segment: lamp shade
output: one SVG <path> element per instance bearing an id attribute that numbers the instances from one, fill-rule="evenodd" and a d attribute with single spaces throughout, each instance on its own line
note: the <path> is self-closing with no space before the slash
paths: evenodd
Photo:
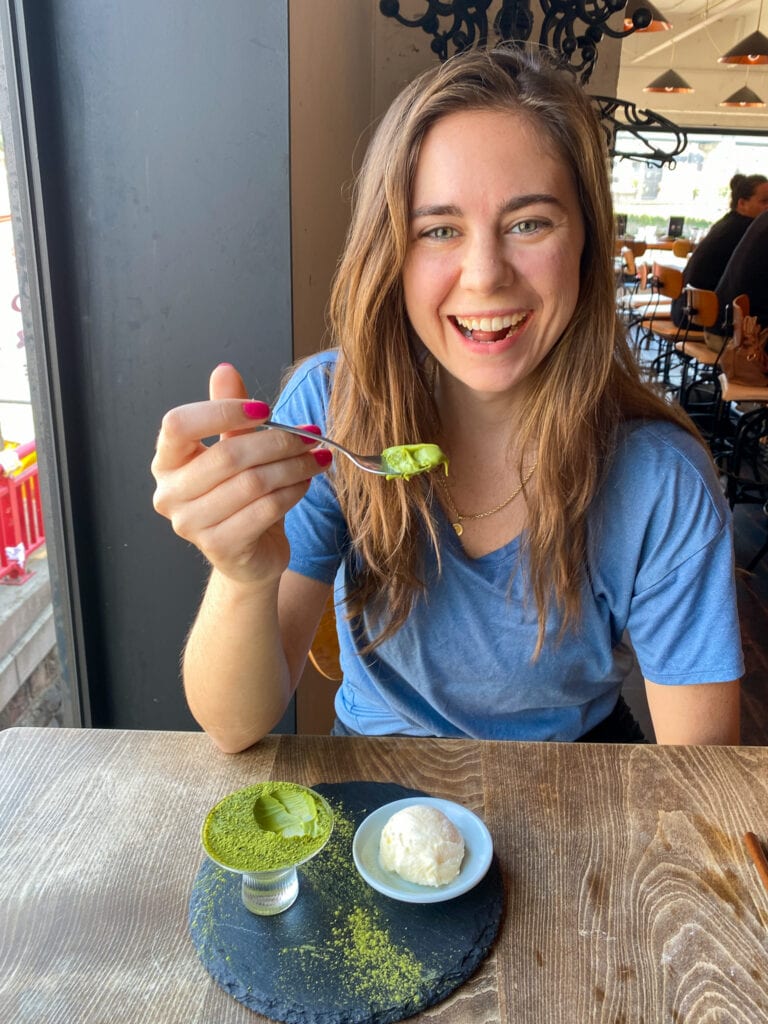
<path id="1" fill-rule="evenodd" d="M 768 38 L 761 31 L 755 31 L 740 42 L 726 53 L 718 58 L 719 63 L 742 65 L 768 64 Z"/>
<path id="2" fill-rule="evenodd" d="M 666 18 L 654 5 L 644 0 L 629 0 L 626 6 L 624 16 L 624 30 L 629 31 L 636 26 L 634 15 L 639 11 L 646 11 L 651 16 L 648 22 L 645 15 L 638 19 L 640 23 L 635 30 L 639 32 L 653 32 L 670 30 L 673 26 Z"/>
<path id="3" fill-rule="evenodd" d="M 657 93 L 692 93 L 694 90 L 682 77 L 673 70 L 670 69 L 655 79 L 645 87 L 643 91 Z"/>
<path id="4" fill-rule="evenodd" d="M 753 91 L 745 86 L 721 102 L 719 105 L 729 107 L 765 107 L 765 102 Z"/>

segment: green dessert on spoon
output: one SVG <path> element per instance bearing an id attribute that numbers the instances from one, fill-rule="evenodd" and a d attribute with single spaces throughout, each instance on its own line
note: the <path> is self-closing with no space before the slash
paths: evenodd
<path id="1" fill-rule="evenodd" d="M 447 476 L 448 474 L 448 460 L 438 445 L 429 443 L 402 445 L 389 447 L 382 452 L 381 457 L 386 468 L 392 471 L 385 476 L 387 480 L 401 478 L 408 480 L 413 476 L 430 471 L 442 465 Z"/>

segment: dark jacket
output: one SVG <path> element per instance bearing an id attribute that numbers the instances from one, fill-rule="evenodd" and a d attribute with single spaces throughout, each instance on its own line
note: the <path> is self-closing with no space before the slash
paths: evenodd
<path id="1" fill-rule="evenodd" d="M 736 296 L 746 292 L 750 302 L 750 315 L 756 316 L 762 327 L 768 327 L 768 210 L 753 220 L 732 255 L 716 288 L 721 310 L 730 304 Z"/>
<path id="2" fill-rule="evenodd" d="M 712 226 L 710 230 L 697 246 L 687 263 L 683 273 L 683 285 L 689 284 L 700 289 L 715 290 L 731 256 L 752 222 L 750 217 L 731 211 Z M 674 324 L 681 325 L 686 296 L 682 295 L 671 303 L 671 314 Z"/>

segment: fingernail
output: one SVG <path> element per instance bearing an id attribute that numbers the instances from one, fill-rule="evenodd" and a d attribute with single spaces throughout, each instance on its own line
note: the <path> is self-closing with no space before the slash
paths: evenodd
<path id="1" fill-rule="evenodd" d="M 247 401 L 242 404 L 242 409 L 245 416 L 251 419 L 264 419 L 268 418 L 270 410 L 268 405 L 260 401 Z"/>
<path id="2" fill-rule="evenodd" d="M 318 465 L 324 468 L 330 465 L 333 457 L 331 452 L 326 449 L 318 449 L 310 453 L 315 459 Z"/>
<path id="3" fill-rule="evenodd" d="M 320 428 L 313 424 L 306 425 L 301 425 L 301 429 L 302 429 L 320 436 L 321 432 Z M 305 444 L 314 444 L 315 442 L 308 438 L 302 438 Z"/>
<path id="4" fill-rule="evenodd" d="M 233 364 L 232 364 L 228 362 L 222 362 L 217 365 L 217 368 L 227 367 L 232 368 Z"/>

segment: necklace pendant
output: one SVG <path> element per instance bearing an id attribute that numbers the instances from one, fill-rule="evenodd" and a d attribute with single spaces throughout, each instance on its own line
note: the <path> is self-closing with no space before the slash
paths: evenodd
<path id="1" fill-rule="evenodd" d="M 463 527 L 460 521 L 452 522 L 452 526 L 455 532 L 459 537 L 464 533 Z"/>

